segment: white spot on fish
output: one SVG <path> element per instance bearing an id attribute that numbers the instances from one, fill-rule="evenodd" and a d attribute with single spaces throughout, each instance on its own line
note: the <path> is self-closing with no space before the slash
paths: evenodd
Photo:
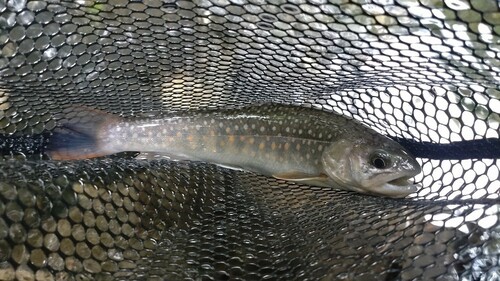
<path id="1" fill-rule="evenodd" d="M 248 130 L 248 125 L 246 124 L 243 125 L 244 130 Z"/>
<path id="2" fill-rule="evenodd" d="M 290 130 L 289 126 L 288 128 L 287 126 L 285 129 L 286 132 L 289 132 Z"/>
<path id="3" fill-rule="evenodd" d="M 220 122 L 219 125 L 220 128 L 223 128 L 224 126 L 223 122 Z"/>
<path id="4" fill-rule="evenodd" d="M 299 135 L 303 133 L 303 130 L 301 129 L 300 128 L 298 132 L 299 134 Z"/>
<path id="5" fill-rule="evenodd" d="M 263 126 L 261 126 L 260 129 L 261 132 L 264 132 L 265 131 L 265 127 Z"/>

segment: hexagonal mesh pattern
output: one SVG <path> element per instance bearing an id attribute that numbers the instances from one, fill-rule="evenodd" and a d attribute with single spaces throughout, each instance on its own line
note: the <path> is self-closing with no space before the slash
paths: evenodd
<path id="1" fill-rule="evenodd" d="M 446 1 L 383 0 L 363 1 L 333 0 L 238 0 L 50 1 L 0 0 L 0 218 L 0 280 L 500 280 L 500 210 L 499 147 L 500 101 L 500 8 L 496 0 Z M 333 189 L 306 186 L 205 164 L 136 159 L 127 154 L 105 159 L 66 162 L 50 161 L 43 154 L 48 134 L 65 118 L 62 109 L 70 105 L 84 105 L 124 116 L 142 116 L 177 110 L 230 107 L 265 102 L 293 104 L 337 112 L 355 119 L 401 141 L 418 156 L 424 172 L 416 178 L 423 188 L 405 199 L 386 199 Z"/>

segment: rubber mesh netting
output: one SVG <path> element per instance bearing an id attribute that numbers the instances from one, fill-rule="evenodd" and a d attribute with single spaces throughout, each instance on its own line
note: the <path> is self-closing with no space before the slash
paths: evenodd
<path id="1" fill-rule="evenodd" d="M 500 151 L 492 142 L 499 139 L 500 105 L 500 10 L 496 0 L 371 0 L 280 0 L 48 1 L 0 0 L 0 145 L 3 156 L 0 161 L 0 280 L 500 280 L 500 165 L 495 156 L 473 154 L 475 150 Z M 196 162 L 172 162 L 166 159 L 138 160 L 134 154 L 80 161 L 51 161 L 44 153 L 47 137 L 65 117 L 62 110 L 69 105 L 83 105 L 126 116 L 148 116 L 175 110 L 231 107 L 266 102 L 294 104 L 332 111 L 354 118 L 388 136 L 397 138 L 418 156 L 424 172 L 415 178 L 423 187 L 405 199 L 388 199 L 332 189 L 307 186 Z M 470 144 L 468 150 L 454 143 Z"/>

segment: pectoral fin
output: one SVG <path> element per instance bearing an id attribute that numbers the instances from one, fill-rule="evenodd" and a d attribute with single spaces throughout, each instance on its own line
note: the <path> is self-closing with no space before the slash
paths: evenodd
<path id="1" fill-rule="evenodd" d="M 221 164 L 217 164 L 217 166 L 228 169 L 240 171 L 243 171 L 246 170 L 238 166 L 234 165 Z"/>
<path id="2" fill-rule="evenodd" d="M 290 173 L 285 173 L 273 175 L 274 178 L 291 181 L 299 183 L 304 183 L 312 185 L 325 186 L 331 186 L 328 184 L 329 180 L 328 176 L 324 174 L 318 174 L 316 175 L 308 174 L 300 172 L 288 172 Z"/>

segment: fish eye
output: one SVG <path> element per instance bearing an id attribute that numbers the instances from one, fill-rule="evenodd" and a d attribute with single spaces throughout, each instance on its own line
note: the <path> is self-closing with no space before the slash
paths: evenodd
<path id="1" fill-rule="evenodd" d="M 375 154 L 371 157 L 370 161 L 371 165 L 378 169 L 383 169 L 388 168 L 390 164 L 390 160 L 386 157 L 383 155 L 379 154 Z"/>

